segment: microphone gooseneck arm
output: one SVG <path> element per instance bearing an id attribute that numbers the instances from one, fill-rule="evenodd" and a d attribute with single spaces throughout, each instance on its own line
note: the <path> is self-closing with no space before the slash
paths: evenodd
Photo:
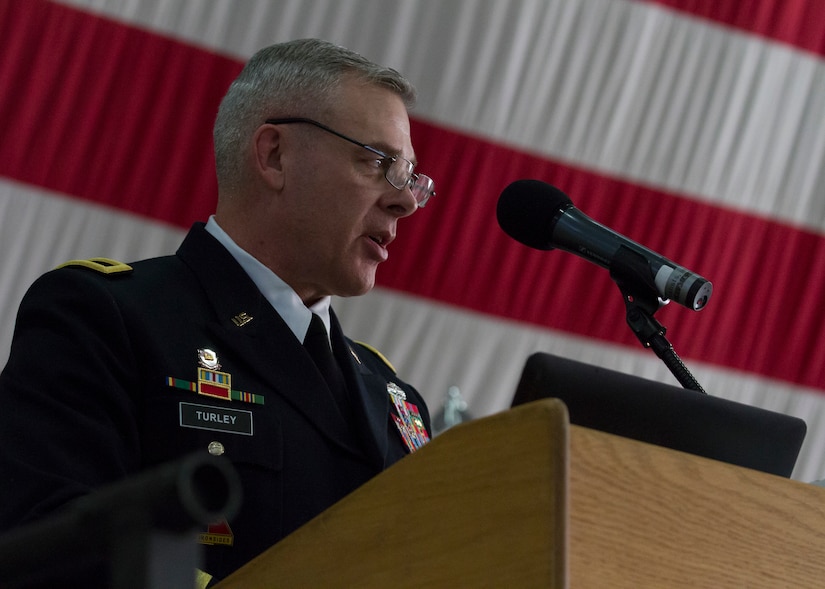
<path id="1" fill-rule="evenodd" d="M 653 283 L 645 260 L 635 252 L 622 246 L 611 264 L 610 275 L 621 291 L 625 303 L 627 323 L 644 347 L 652 349 L 676 378 L 683 388 L 705 394 L 707 393 L 690 372 L 665 336 L 666 328 L 652 316 L 661 306 L 656 287 Z"/>

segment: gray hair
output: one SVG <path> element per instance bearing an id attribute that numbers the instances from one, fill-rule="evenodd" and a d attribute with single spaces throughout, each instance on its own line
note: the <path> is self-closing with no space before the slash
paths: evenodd
<path id="1" fill-rule="evenodd" d="M 314 39 L 302 39 L 273 45 L 260 50 L 250 59 L 228 90 L 220 105 L 213 131 L 218 182 L 220 186 L 237 187 L 243 169 L 241 159 L 246 143 L 258 127 L 270 117 L 315 116 L 332 107 L 335 91 L 344 76 L 354 75 L 369 83 L 388 88 L 398 94 L 409 110 L 415 102 L 416 92 L 411 83 L 394 69 L 378 65 L 352 51 L 325 41 Z"/>

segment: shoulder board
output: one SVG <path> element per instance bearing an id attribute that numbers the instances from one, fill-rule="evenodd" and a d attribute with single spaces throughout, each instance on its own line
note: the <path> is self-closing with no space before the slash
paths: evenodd
<path id="1" fill-rule="evenodd" d="M 75 267 L 84 267 L 105 275 L 127 273 L 132 272 L 133 268 L 129 265 L 109 258 L 98 257 L 85 260 L 71 260 L 60 265 L 56 268 Z"/>
<path id="2" fill-rule="evenodd" d="M 396 370 L 390 361 L 379 351 L 374 347 L 370 345 L 360 341 L 356 341 L 357 344 L 365 348 L 371 352 L 386 364 L 394 374 L 398 372 Z"/>

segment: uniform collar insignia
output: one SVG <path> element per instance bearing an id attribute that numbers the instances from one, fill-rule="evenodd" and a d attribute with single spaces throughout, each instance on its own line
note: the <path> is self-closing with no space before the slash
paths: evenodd
<path id="1" fill-rule="evenodd" d="M 242 327 L 252 321 L 254 317 L 250 315 L 249 316 L 246 312 L 242 312 L 232 318 L 233 323 L 238 327 Z"/>

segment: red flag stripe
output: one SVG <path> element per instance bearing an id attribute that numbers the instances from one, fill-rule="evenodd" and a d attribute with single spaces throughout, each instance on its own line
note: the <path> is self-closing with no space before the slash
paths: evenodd
<path id="1" fill-rule="evenodd" d="M 24 3 L 0 2 L 0 35 L 4 44 L 0 66 L 0 86 L 15 89 L 0 96 L 0 116 L 6 139 L 0 143 L 0 173 L 15 179 L 183 226 L 213 210 L 216 196 L 210 135 L 218 102 L 242 64 L 174 41 L 50 2 L 34 0 Z"/>
<path id="2" fill-rule="evenodd" d="M 818 0 L 645 0 L 654 4 L 660 4 L 691 15 L 707 19 L 745 31 L 788 44 L 810 52 L 825 55 L 825 3 Z"/>

